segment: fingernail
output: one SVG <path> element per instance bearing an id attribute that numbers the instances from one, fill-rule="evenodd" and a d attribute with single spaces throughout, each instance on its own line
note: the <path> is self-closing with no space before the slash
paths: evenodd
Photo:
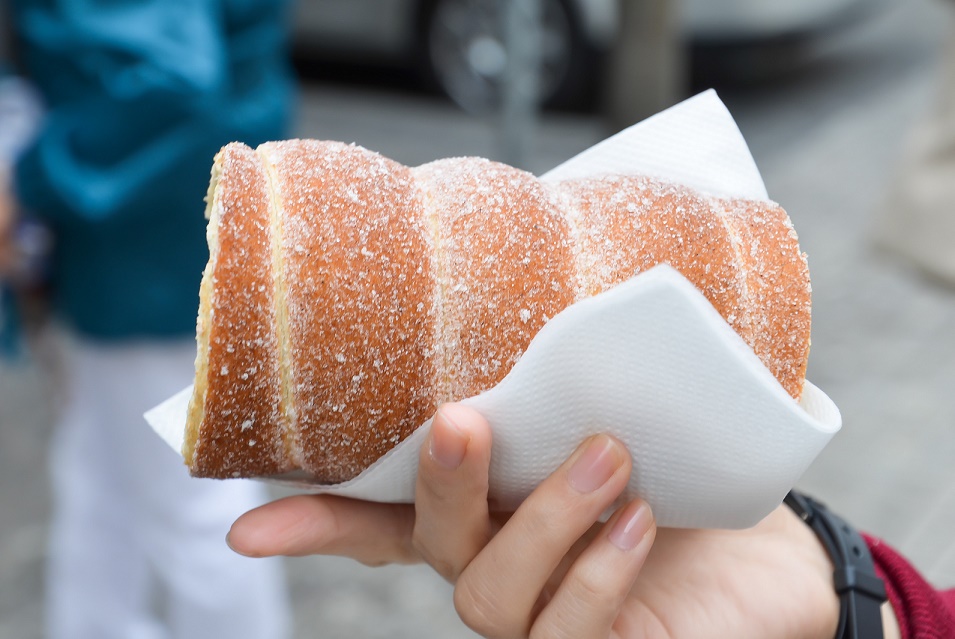
<path id="1" fill-rule="evenodd" d="M 446 426 L 439 428 L 432 427 L 430 442 L 430 456 L 435 463 L 446 470 L 454 470 L 460 466 L 465 456 L 470 438 L 439 408 L 435 420 L 435 424 L 440 417 Z"/>
<path id="2" fill-rule="evenodd" d="M 611 543 L 618 548 L 624 551 L 632 550 L 642 541 L 649 531 L 652 523 L 652 517 L 649 507 L 643 502 L 638 500 L 630 503 L 614 524 L 610 531 L 608 536 Z"/>
<path id="3" fill-rule="evenodd" d="M 574 463 L 568 473 L 568 479 L 573 488 L 582 493 L 591 493 L 607 482 L 617 469 L 621 466 L 623 459 L 618 446 L 612 439 L 604 435 L 598 435 L 590 440 L 587 447 Z"/>

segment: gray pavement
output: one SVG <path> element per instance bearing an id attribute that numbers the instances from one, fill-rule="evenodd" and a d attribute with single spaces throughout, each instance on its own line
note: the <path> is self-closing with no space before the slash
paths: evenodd
<path id="1" fill-rule="evenodd" d="M 788 209 L 810 260 L 814 291 L 813 346 L 808 377 L 831 396 L 842 410 L 845 427 L 799 483 L 863 528 L 894 543 L 939 585 L 955 586 L 955 290 L 937 286 L 872 248 L 867 231 L 883 200 L 907 132 L 928 105 L 935 86 L 939 46 L 952 26 L 949 7 L 938 1 L 912 0 L 891 7 L 874 19 L 816 42 L 796 71 L 781 79 L 721 93 L 751 146 L 772 198 Z M 0 639 L 41 637 L 42 570 L 48 515 L 45 449 L 53 417 L 53 384 L 37 363 L 0 372 Z M 367 568 L 345 560 L 308 557 L 287 562 L 299 637 L 472 637 L 452 612 L 450 588 L 423 568 Z M 450 155 L 498 156 L 494 122 L 470 119 L 439 100 L 423 96 L 386 94 L 370 89 L 311 86 L 305 89 L 298 133 L 303 136 L 354 141 L 411 165 Z M 546 116 L 525 167 L 540 173 L 602 138 L 606 133 L 592 116 Z"/>

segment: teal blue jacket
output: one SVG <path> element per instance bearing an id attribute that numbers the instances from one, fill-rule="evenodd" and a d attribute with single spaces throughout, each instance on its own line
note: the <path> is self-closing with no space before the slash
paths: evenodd
<path id="1" fill-rule="evenodd" d="M 293 84 L 287 58 L 285 2 L 273 0 L 13 0 L 20 62 L 46 99 L 48 112 L 40 137 L 16 166 L 15 187 L 20 204 L 50 226 L 56 239 L 51 269 L 55 309 L 75 330 L 90 337 L 108 339 L 184 336 L 194 333 L 200 277 L 206 258 L 204 203 L 214 153 L 234 139 L 251 144 L 286 137 L 293 95 Z"/>

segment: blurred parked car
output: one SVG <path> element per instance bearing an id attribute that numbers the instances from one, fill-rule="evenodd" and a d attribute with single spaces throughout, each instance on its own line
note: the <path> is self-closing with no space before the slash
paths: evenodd
<path id="1" fill-rule="evenodd" d="M 298 57 L 320 54 L 349 60 L 384 61 L 412 66 L 424 77 L 466 109 L 479 112 L 495 105 L 507 59 L 500 9 L 503 0 L 298 0 L 294 17 L 293 32 Z M 632 0 L 541 0 L 541 102 L 553 106 L 575 105 L 595 86 L 600 56 L 610 47 L 616 35 L 619 2 Z M 710 45 L 726 43 L 737 45 L 807 33 L 843 18 L 871 0 L 674 0 L 680 3 L 682 29 L 688 41 Z"/>

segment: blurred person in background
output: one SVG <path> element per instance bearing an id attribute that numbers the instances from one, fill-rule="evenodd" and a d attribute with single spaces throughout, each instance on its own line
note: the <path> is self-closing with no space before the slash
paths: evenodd
<path id="1" fill-rule="evenodd" d="M 0 244 L 11 245 L 15 209 L 42 220 L 55 237 L 50 266 L 53 307 L 64 333 L 64 403 L 49 455 L 54 495 L 47 591 L 48 635 L 54 639 L 178 637 L 270 639 L 287 636 L 289 617 L 281 564 L 246 560 L 231 553 L 221 541 L 233 517 L 267 498 L 261 484 L 190 479 L 181 459 L 146 426 L 142 413 L 188 384 L 193 376 L 195 321 L 201 272 L 207 256 L 203 201 L 213 157 L 221 146 L 236 139 L 253 145 L 286 135 L 294 90 L 286 55 L 285 3 L 274 0 L 13 0 L 9 7 L 18 66 L 39 88 L 47 113 L 35 139 L 11 168 L 8 188 L 0 194 Z"/>
<path id="2" fill-rule="evenodd" d="M 933 278 L 955 288 L 955 24 L 953 24 L 942 58 L 941 76 L 935 100 L 930 110 L 916 126 L 902 154 L 902 162 L 885 204 L 875 223 L 875 240 L 877 244 L 908 261 Z M 955 10 L 955 2 L 947 2 L 951 9 Z"/>
<path id="3" fill-rule="evenodd" d="M 44 258 L 49 249 L 50 237 L 45 228 L 31 221 L 15 220 L 14 202 L 10 196 L 12 167 L 35 136 L 42 117 L 42 104 L 34 87 L 24 79 L 13 72 L 12 68 L 4 61 L 5 41 L 0 38 L 0 143 L 0 238 L 9 237 L 9 242 L 0 241 L 0 272 L 7 276 L 0 279 L 0 364 L 6 359 L 18 360 L 22 352 L 24 325 L 31 319 L 42 315 L 43 301 L 42 287 Z M 0 21 L 0 35 L 5 31 Z M 36 302 L 35 306 L 23 302 Z"/>

